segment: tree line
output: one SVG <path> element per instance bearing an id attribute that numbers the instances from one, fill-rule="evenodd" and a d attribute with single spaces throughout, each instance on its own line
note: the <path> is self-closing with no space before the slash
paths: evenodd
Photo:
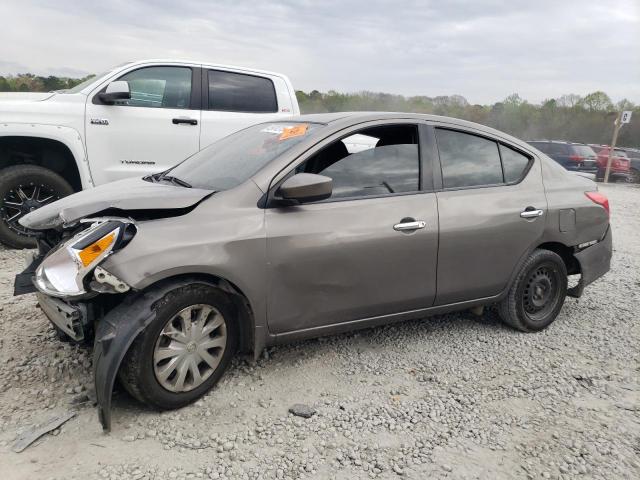
<path id="1" fill-rule="evenodd" d="M 640 148 L 640 107 L 625 99 L 614 104 L 610 97 L 602 91 L 597 91 L 584 96 L 569 94 L 553 99 L 548 99 L 539 104 L 529 103 L 517 94 L 511 94 L 503 100 L 490 105 L 471 104 L 461 95 L 428 97 L 424 96 L 406 96 L 364 91 L 356 93 L 321 92 L 315 91 L 308 93 L 298 91 L 297 96 L 302 112 L 307 113 L 350 111 L 388 111 L 421 113 L 448 116 L 467 120 L 490 126 L 525 140 L 542 139 L 564 140 L 583 143 L 608 144 L 612 141 L 613 125 L 618 111 L 633 110 L 631 123 L 622 127 L 616 145 Z"/>
<path id="2" fill-rule="evenodd" d="M 325 93 L 314 90 L 310 92 L 296 91 L 301 113 L 315 113 L 349 111 L 390 111 L 423 113 L 448 116 L 468 120 L 493 127 L 523 139 L 557 139 L 577 142 L 605 144 L 610 144 L 616 113 L 622 110 L 634 111 L 632 122 L 621 130 L 617 145 L 640 148 L 640 107 L 625 99 L 615 103 L 605 92 L 597 91 L 584 96 L 569 94 L 545 100 L 539 104 L 530 103 L 515 93 L 491 105 L 470 104 L 462 95 L 440 96 L 407 96 L 365 91 L 350 93 L 331 91 Z M 38 76 L 28 73 L 12 76 L 0 77 L 0 92 L 43 92 L 69 89 L 91 77 L 77 78 L 50 76 Z"/>
<path id="3" fill-rule="evenodd" d="M 89 75 L 83 78 L 75 78 L 51 76 L 38 76 L 28 73 L 12 76 L 0 76 L 0 92 L 45 92 L 70 89 L 82 82 L 92 77 L 94 75 Z"/>

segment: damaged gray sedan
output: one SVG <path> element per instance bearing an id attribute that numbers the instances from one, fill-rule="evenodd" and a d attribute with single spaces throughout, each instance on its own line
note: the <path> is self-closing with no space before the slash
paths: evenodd
<path id="1" fill-rule="evenodd" d="M 608 201 L 591 181 L 568 172 L 533 147 L 503 133 L 472 123 L 436 116 L 381 113 L 342 113 L 304 116 L 287 121 L 255 125 L 223 139 L 167 171 L 143 178 L 126 179 L 72 195 L 32 212 L 20 221 L 27 228 L 38 230 L 38 250 L 23 273 L 16 276 L 15 294 L 36 291 L 42 309 L 65 340 L 93 343 L 95 380 L 100 420 L 105 431 L 111 427 L 111 394 L 116 377 L 136 399 L 158 409 L 175 409 L 196 400 L 216 384 L 238 351 L 258 356 L 265 346 L 456 310 L 496 305 L 503 321 L 520 331 L 541 331 L 557 318 L 567 294 L 579 297 L 586 286 L 608 271 L 611 257 L 611 236 Z M 568 288 L 569 275 L 580 275 L 574 287 Z"/>

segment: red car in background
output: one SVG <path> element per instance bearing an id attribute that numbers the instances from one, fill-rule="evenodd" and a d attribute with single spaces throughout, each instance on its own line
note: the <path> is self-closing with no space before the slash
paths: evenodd
<path id="1" fill-rule="evenodd" d="M 609 179 L 612 181 L 621 181 L 625 182 L 630 181 L 631 177 L 630 164 L 630 160 L 626 152 L 621 149 L 615 148 L 612 157 Z M 609 153 L 612 147 L 605 145 L 599 145 L 589 144 L 597 154 L 597 167 L 596 180 L 603 180 L 605 175 Z"/>

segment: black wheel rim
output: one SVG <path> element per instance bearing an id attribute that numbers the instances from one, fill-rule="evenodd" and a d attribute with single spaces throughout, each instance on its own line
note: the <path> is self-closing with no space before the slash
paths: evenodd
<path id="1" fill-rule="evenodd" d="M 0 210 L 2 220 L 10 230 L 19 235 L 32 237 L 35 233 L 19 224 L 19 220 L 25 215 L 39 208 L 60 198 L 59 194 L 54 187 L 46 184 L 32 182 L 25 184 L 18 184 L 11 188 L 6 194 L 2 200 L 2 204 Z"/>
<path id="2" fill-rule="evenodd" d="M 542 264 L 534 268 L 529 274 L 526 281 L 522 299 L 525 314 L 534 322 L 544 321 L 550 313 L 554 310 L 559 298 L 560 274 L 556 268 L 551 264 Z"/>

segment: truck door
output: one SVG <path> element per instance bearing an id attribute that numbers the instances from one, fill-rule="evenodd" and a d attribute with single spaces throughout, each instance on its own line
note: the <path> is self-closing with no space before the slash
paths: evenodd
<path id="1" fill-rule="evenodd" d="M 124 80 L 128 82 L 131 94 L 131 99 L 117 101 L 113 104 L 105 104 L 99 100 L 98 91 L 88 96 L 85 119 L 86 144 L 92 177 L 96 185 L 132 176 L 139 176 L 162 171 L 199 151 L 200 121 L 200 69 L 187 66 L 167 66 L 142 67 L 128 72 L 114 80 Z"/>

